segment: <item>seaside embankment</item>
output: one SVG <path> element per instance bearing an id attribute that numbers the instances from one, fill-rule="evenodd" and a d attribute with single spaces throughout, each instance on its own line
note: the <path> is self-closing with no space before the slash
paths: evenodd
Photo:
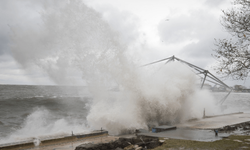
<path id="1" fill-rule="evenodd" d="M 194 120 L 180 124 L 178 124 L 169 130 L 153 132 L 144 130 L 140 130 L 134 134 L 131 135 L 115 136 L 108 135 L 108 131 L 101 130 L 83 134 L 78 134 L 59 138 L 41 139 L 38 146 L 34 141 L 27 141 L 16 143 L 12 143 L 0 145 L 0 150 L 62 150 L 60 149 L 69 150 L 123 150 L 121 149 L 130 150 L 139 150 L 152 149 L 156 150 L 179 149 L 250 149 L 250 113 L 234 113 L 232 114 L 228 114 L 213 116 L 205 116 L 201 119 Z M 215 134 L 215 129 L 218 133 L 218 135 Z M 160 126 L 166 128 L 168 126 Z"/>

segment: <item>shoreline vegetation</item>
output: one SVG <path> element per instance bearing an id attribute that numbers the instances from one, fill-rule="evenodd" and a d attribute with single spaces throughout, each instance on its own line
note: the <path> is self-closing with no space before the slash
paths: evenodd
<path id="1" fill-rule="evenodd" d="M 248 135 L 231 135 L 227 138 L 224 138 L 220 140 L 208 142 L 199 141 L 195 141 L 178 139 L 162 139 L 160 140 L 165 140 L 163 144 L 162 145 L 155 148 L 152 150 L 188 150 L 197 150 L 195 149 L 204 150 L 216 149 L 220 150 L 243 149 L 250 149 L 250 136 Z"/>

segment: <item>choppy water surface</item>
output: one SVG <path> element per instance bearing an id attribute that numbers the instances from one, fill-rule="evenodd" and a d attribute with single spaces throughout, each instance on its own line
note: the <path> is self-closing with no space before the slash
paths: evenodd
<path id="1" fill-rule="evenodd" d="M 68 134 L 72 131 L 79 132 L 83 132 L 87 129 L 85 127 L 86 115 L 88 111 L 88 105 L 91 100 L 87 91 L 86 87 L 48 86 L 37 86 L 15 85 L 0 85 L 0 143 L 3 143 L 15 140 L 20 140 L 23 138 L 35 137 L 39 135 L 49 135 L 57 133 Z"/>
<path id="2" fill-rule="evenodd" d="M 246 112 L 250 113 L 250 93 L 231 93 L 228 97 L 223 104 L 224 105 L 227 107 L 222 113 L 240 112 Z M 213 93 L 214 97 L 218 100 L 222 99 L 227 93 Z"/>
<path id="3" fill-rule="evenodd" d="M 208 115 L 220 112 L 215 106 L 213 95 L 207 91 L 198 89 L 196 84 L 200 81 L 188 67 L 178 62 L 172 62 L 167 65 L 149 66 L 143 68 L 138 66 L 142 64 L 136 64 L 138 58 L 130 57 L 136 55 L 131 53 L 133 46 L 127 45 L 116 31 L 111 28 L 102 15 L 86 5 L 81 0 L 61 2 L 50 7 L 44 7 L 39 15 L 41 22 L 37 28 L 31 28 L 28 24 L 19 28 L 12 27 L 14 33 L 11 37 L 11 52 L 16 61 L 25 68 L 29 66 L 34 67 L 41 71 L 46 73 L 51 80 L 60 85 L 67 85 L 76 82 L 72 76 L 77 76 L 76 79 L 83 78 L 84 83 L 86 83 L 92 95 L 89 94 L 86 87 L 46 86 L 24 86 L 0 85 L 0 143 L 22 140 L 26 138 L 38 138 L 42 136 L 62 134 L 71 134 L 71 131 L 75 132 L 83 132 L 95 129 L 106 129 L 112 134 L 120 134 L 124 131 L 133 130 L 139 128 L 145 129 L 150 125 L 154 125 L 170 123 L 177 123 L 186 119 L 202 117 L 203 111 L 205 108 Z M 236 110 L 240 110 L 241 106 L 248 107 L 246 97 L 239 95 L 228 102 L 229 106 L 228 111 Z M 119 92 L 112 92 L 109 90 L 115 86 L 119 86 Z M 226 93 L 219 93 L 215 96 L 219 97 Z M 137 45 L 137 39 L 133 45 Z M 237 105 L 237 108 L 230 107 Z"/>
<path id="4" fill-rule="evenodd" d="M 92 99 L 86 87 L 62 86 L 37 86 L 15 85 L 0 85 L 0 143 L 6 143 L 26 139 L 42 136 L 64 134 L 71 134 L 71 131 L 76 132 L 84 132 L 90 130 L 86 121 L 86 118 L 90 110 L 91 103 Z M 220 113 L 240 112 L 250 112 L 250 93 L 232 93 L 224 103 L 228 108 Z M 221 99 L 227 93 L 212 93 L 217 100 Z M 114 105 L 111 100 L 109 102 L 110 106 Z"/>

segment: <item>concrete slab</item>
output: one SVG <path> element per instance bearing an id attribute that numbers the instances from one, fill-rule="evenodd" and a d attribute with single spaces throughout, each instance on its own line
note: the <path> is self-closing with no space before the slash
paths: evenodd
<path id="1" fill-rule="evenodd" d="M 127 134 L 129 135 L 121 135 L 115 136 L 113 137 L 122 138 L 131 139 L 132 138 L 136 138 L 136 135 L 132 134 Z"/>
<path id="2" fill-rule="evenodd" d="M 229 136 L 229 134 L 223 133 L 221 133 L 217 136 L 215 136 L 215 133 L 213 131 L 209 130 L 200 130 L 182 129 L 178 129 L 174 130 L 170 130 L 162 132 L 154 133 L 140 133 L 138 134 L 139 136 L 154 137 L 170 138 L 175 139 L 195 140 L 196 141 L 212 141 L 219 140 L 221 139 Z"/>
<path id="3" fill-rule="evenodd" d="M 70 142 L 72 141 L 68 142 L 62 143 L 54 145 L 50 145 L 41 147 L 35 147 L 29 150 L 75 150 L 76 147 L 82 144 L 86 144 L 89 143 L 93 144 L 106 143 L 117 140 L 120 137 L 110 136 L 102 136 L 104 137 L 99 137 L 87 139 L 76 141 Z"/>
<path id="4" fill-rule="evenodd" d="M 103 130 L 98 130 L 88 133 L 76 134 L 69 136 L 54 136 L 44 137 L 40 139 L 40 143 L 38 147 L 36 146 L 35 145 L 33 140 L 22 141 L 18 142 L 2 144 L 0 145 L 0 149 L 3 150 L 12 150 L 27 149 L 42 148 L 47 147 L 64 144 L 68 145 L 71 149 L 73 143 L 84 140 L 86 141 L 89 139 L 91 139 L 101 137 L 101 141 L 102 141 L 102 137 L 108 136 L 108 132 Z"/>
<path id="5" fill-rule="evenodd" d="M 188 122 L 177 124 L 177 128 L 184 128 L 197 129 L 201 129 L 210 130 L 221 128 L 225 126 L 235 125 L 240 124 L 246 122 L 250 122 L 250 113 L 239 113 L 241 114 L 222 115 L 214 117 L 207 118 L 203 119 L 195 120 Z"/>
<path id="6" fill-rule="evenodd" d="M 136 133 L 148 133 L 149 131 L 150 130 L 140 129 L 136 129 Z"/>

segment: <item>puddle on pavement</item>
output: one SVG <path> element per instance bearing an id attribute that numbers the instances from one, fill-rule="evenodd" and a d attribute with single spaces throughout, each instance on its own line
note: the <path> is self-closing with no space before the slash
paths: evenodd
<path id="1" fill-rule="evenodd" d="M 214 131 L 210 130 L 201 130 L 183 129 L 178 129 L 174 130 L 170 130 L 162 132 L 154 133 L 141 133 L 137 135 L 144 135 L 158 137 L 163 137 L 177 139 L 193 140 L 198 141 L 213 141 L 220 140 L 220 139 L 228 137 L 231 134 L 225 133 L 218 133 L 218 137 L 217 135 L 216 137 Z"/>

